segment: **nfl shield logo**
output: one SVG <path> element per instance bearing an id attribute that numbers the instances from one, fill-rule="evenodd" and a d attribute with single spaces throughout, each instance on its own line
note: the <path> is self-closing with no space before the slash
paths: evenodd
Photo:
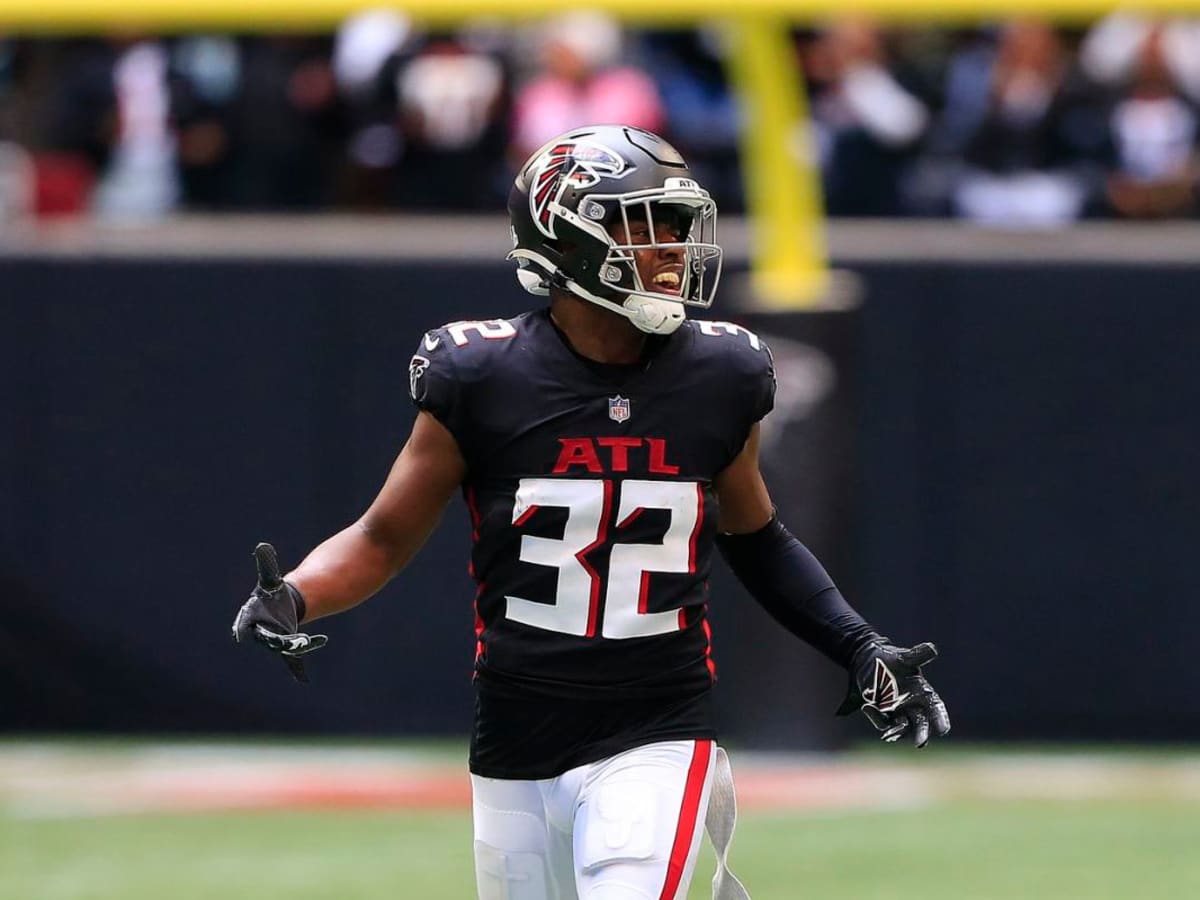
<path id="1" fill-rule="evenodd" d="M 622 397 L 618 395 L 609 399 L 609 418 L 619 423 L 627 421 L 630 417 L 631 411 L 630 400 Z"/>

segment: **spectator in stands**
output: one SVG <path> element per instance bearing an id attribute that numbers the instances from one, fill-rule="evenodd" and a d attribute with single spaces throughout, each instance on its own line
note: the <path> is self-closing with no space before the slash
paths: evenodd
<path id="1" fill-rule="evenodd" d="M 242 80 L 240 51 L 235 38 L 223 36 L 198 35 L 181 38 L 175 46 L 172 55 L 172 124 L 176 131 L 180 177 L 185 206 L 191 209 L 217 210 L 230 208 L 234 202 L 236 145 L 233 130 L 233 108 Z"/>
<path id="2" fill-rule="evenodd" d="M 115 43 L 99 40 L 76 40 L 64 42 L 53 49 L 52 60 L 54 76 L 50 81 L 40 116 L 41 144 L 36 155 L 38 211 L 44 214 L 69 214 L 83 212 L 88 208 L 97 174 L 107 168 L 116 134 L 118 107 L 113 72 L 120 48 Z"/>
<path id="3" fill-rule="evenodd" d="M 1162 21 L 1129 13 L 1108 16 L 1090 30 L 1080 48 L 1079 57 L 1083 72 L 1096 83 L 1118 90 L 1128 86 L 1137 69 L 1144 61 L 1148 46 L 1153 40 L 1156 44 L 1154 51 L 1161 59 L 1156 64 L 1166 67 L 1178 89 L 1194 102 L 1200 102 L 1200 20 L 1178 19 Z"/>
<path id="4" fill-rule="evenodd" d="M 0 34 L 0 140 L 12 139 L 14 127 L 11 121 L 16 98 L 18 78 L 18 50 L 16 42 Z"/>
<path id="5" fill-rule="evenodd" d="M 99 216 L 109 218 L 158 218 L 173 210 L 179 199 L 179 193 L 175 140 L 170 124 L 171 101 L 168 51 L 163 42 L 153 39 L 115 39 L 110 43 L 116 52 L 110 75 L 115 96 L 109 158 L 97 184 L 93 198 L 93 208 Z"/>
<path id="6" fill-rule="evenodd" d="M 348 203 L 358 208 L 488 209 L 506 192 L 507 169 L 553 135 L 586 121 L 622 121 L 665 132 L 688 154 L 725 209 L 741 205 L 738 102 L 726 81 L 720 32 L 704 30 L 649 33 L 628 46 L 617 22 L 597 13 L 572 12 L 525 31 L 475 28 L 434 36 L 418 34 L 402 12 L 378 8 L 347 19 L 335 38 L 205 36 L 13 41 L 0 37 L 0 208 L 33 208 L 39 215 L 91 211 L 110 216 L 159 216 L 177 207 L 223 210 L 315 210 Z M 959 215 L 981 223 L 1021 227 L 1058 225 L 1085 216 L 1160 217 L 1196 214 L 1200 168 L 1200 21 L 1119 14 L 1097 23 L 1074 52 L 1072 36 L 1031 20 L 965 33 L 925 30 L 883 33 L 868 21 L 845 18 L 799 39 L 829 209 L 833 215 Z"/>
<path id="7" fill-rule="evenodd" d="M 405 16 L 390 10 L 370 10 L 348 19 L 339 29 L 333 62 L 339 88 L 349 110 L 351 135 L 347 149 L 350 179 L 349 202 L 362 209 L 396 205 L 404 209 L 490 209 L 506 193 L 504 155 L 507 144 L 507 73 L 504 67 L 505 31 L 470 25 L 453 34 L 418 36 Z"/>
<path id="8" fill-rule="evenodd" d="M 889 48 L 880 30 L 867 20 L 853 18 L 840 19 L 805 46 L 801 55 L 811 87 L 812 118 L 822 165 L 827 209 L 833 215 L 870 216 L 901 214 L 901 182 L 920 145 L 930 121 L 930 111 L 912 72 L 906 71 Z"/>
<path id="9" fill-rule="evenodd" d="M 0 36 L 0 229 L 5 222 L 20 218 L 33 210 L 33 166 L 28 153 L 17 141 L 16 109 L 18 98 L 18 50 L 16 42 Z"/>
<path id="10" fill-rule="evenodd" d="M 613 19 L 600 13 L 572 12 L 546 22 L 539 29 L 536 42 L 537 69 L 516 92 L 509 158 L 514 168 L 551 137 L 581 125 L 598 122 L 627 124 L 655 131 L 662 130 L 664 113 L 655 85 L 644 71 L 622 62 L 622 29 Z"/>
<path id="11" fill-rule="evenodd" d="M 333 69 L 340 96 L 345 107 L 347 124 L 345 201 L 358 209 L 379 209 L 388 207 L 394 203 L 396 172 L 406 147 L 398 115 L 397 76 L 400 69 L 419 47 L 420 38 L 407 17 L 394 9 L 367 9 L 350 17 L 339 27 L 335 41 Z"/>
<path id="12" fill-rule="evenodd" d="M 313 210 L 327 207 L 334 202 L 345 137 L 343 111 L 332 71 L 332 42 L 324 37 L 272 36 L 240 41 L 239 86 L 228 110 L 234 169 L 231 207 L 244 210 Z"/>
<path id="13" fill-rule="evenodd" d="M 400 166 L 397 198 L 401 207 L 427 209 L 493 209 L 506 193 L 504 157 L 507 143 L 507 74 L 501 61 L 501 47 L 489 30 L 465 29 L 455 36 L 430 42 L 399 71 L 397 86 L 400 118 L 405 142 L 405 154 Z"/>
<path id="14" fill-rule="evenodd" d="M 656 83 L 665 114 L 664 133 L 686 158 L 699 181 L 704 184 L 723 212 L 741 209 L 743 202 L 739 155 L 740 109 L 726 77 L 725 52 L 721 29 L 702 26 L 695 29 L 655 32 L 645 35 L 641 42 L 647 72 Z"/>
<path id="15" fill-rule="evenodd" d="M 1064 224 L 1083 216 L 1098 186 L 1097 169 L 1105 153 L 1106 131 L 1094 100 L 1071 76 L 1071 59 L 1059 35 L 1045 23 L 1025 19 L 1004 26 L 990 62 L 985 94 L 947 95 L 961 106 L 948 105 L 945 115 L 968 127 L 961 135 L 965 170 L 955 189 L 954 202 L 958 214 L 983 224 L 1022 227 L 1046 227 Z"/>
<path id="16" fill-rule="evenodd" d="M 1161 23 L 1129 16 L 1113 16 L 1091 31 L 1081 50 L 1081 65 L 1094 80 L 1118 91 L 1110 119 L 1113 148 L 1112 165 L 1106 182 L 1106 196 L 1113 210 L 1121 216 L 1143 218 L 1193 214 L 1197 208 L 1196 186 L 1200 175 L 1197 148 L 1200 119 L 1195 102 L 1200 95 L 1200 28 L 1189 22 Z"/>

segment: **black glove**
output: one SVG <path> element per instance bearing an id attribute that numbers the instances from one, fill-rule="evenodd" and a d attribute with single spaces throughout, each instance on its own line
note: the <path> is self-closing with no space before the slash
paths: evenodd
<path id="1" fill-rule="evenodd" d="M 298 632 L 298 623 L 305 613 L 304 599 L 296 588 L 282 579 L 274 547 L 268 543 L 259 543 L 254 552 L 258 574 L 258 582 L 249 598 L 238 611 L 233 626 L 233 639 L 239 643 L 253 639 L 263 644 L 269 649 L 281 655 L 293 677 L 300 682 L 308 682 L 301 657 L 324 646 L 328 639 L 326 635 L 310 635 Z"/>
<path id="2" fill-rule="evenodd" d="M 909 733 L 916 747 L 924 747 L 931 734 L 941 737 L 950 731 L 950 721 L 945 705 L 921 673 L 921 667 L 937 657 L 936 647 L 928 642 L 909 648 L 901 648 L 885 643 L 870 643 L 856 654 L 850 668 L 850 684 L 848 693 L 837 714 L 846 715 L 860 709 L 881 733 L 881 740 L 892 742 Z"/>

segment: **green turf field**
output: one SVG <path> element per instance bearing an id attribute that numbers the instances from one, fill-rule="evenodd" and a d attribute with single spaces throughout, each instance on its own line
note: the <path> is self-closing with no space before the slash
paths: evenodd
<path id="1" fill-rule="evenodd" d="M 738 829 L 735 865 L 756 900 L 792 900 L 796 898 L 922 898 L 928 900 L 975 898 L 1089 898 L 1200 898 L 1200 811 L 1189 805 L 1129 803 L 996 803 L 895 813 L 747 816 Z M 320 898 L 464 900 L 473 896 L 467 813 L 355 813 L 337 812 L 144 817 L 27 821 L 5 819 L 0 827 L 0 897 L 16 900 L 234 900 L 316 900 Z M 712 866 L 706 856 L 690 897 L 703 898 Z"/>
<path id="2" fill-rule="evenodd" d="M 734 866 L 756 900 L 905 900 L 1041 900 L 1124 900 L 1200 898 L 1200 812 L 1194 782 L 1175 797 L 1160 781 L 1144 797 L 1124 791 L 1103 799 L 1061 799 L 943 798 L 912 808 L 894 810 L 748 811 L 742 816 L 734 849 Z M 209 814 L 36 815 L 10 808 L 0 815 L 0 898 L 7 900 L 234 900 L 467 900 L 474 897 L 467 811 L 288 811 Z M 712 859 L 706 848 L 690 898 L 706 898 Z M 1174 761 L 1171 777 L 1183 785 L 1191 764 Z M 929 764 L 955 778 L 952 755 Z"/>

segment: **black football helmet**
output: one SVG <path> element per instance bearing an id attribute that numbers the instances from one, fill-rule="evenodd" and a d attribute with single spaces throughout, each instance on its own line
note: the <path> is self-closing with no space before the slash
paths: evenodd
<path id="1" fill-rule="evenodd" d="M 686 162 L 670 144 L 648 131 L 628 126 L 606 125 L 578 128 L 550 140 L 531 156 L 517 175 L 508 202 L 514 248 L 507 258 L 518 261 L 517 279 L 531 293 L 546 295 L 555 286 L 628 318 L 640 331 L 669 335 L 685 318 L 685 305 L 710 306 L 720 275 L 722 252 L 716 241 L 716 208 L 707 191 L 691 178 Z M 682 268 L 675 294 L 642 283 L 633 253 L 674 247 L 682 250 Z M 651 243 L 633 243 L 630 230 L 631 221 L 645 221 Z M 668 221 L 677 240 L 660 242 L 658 225 Z"/>

